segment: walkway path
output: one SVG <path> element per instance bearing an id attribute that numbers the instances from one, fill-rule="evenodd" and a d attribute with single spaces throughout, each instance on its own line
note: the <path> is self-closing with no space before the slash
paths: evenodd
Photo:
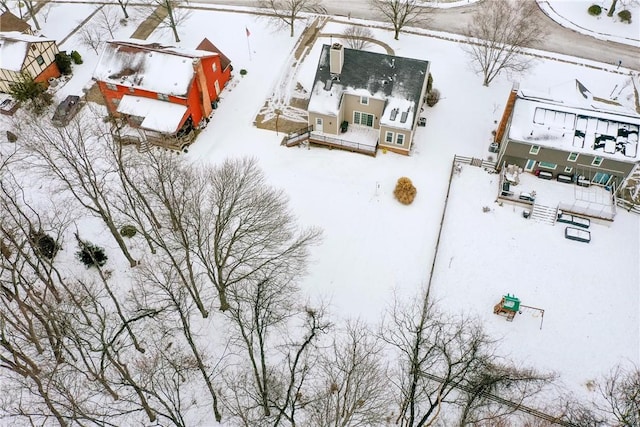
<path id="1" fill-rule="evenodd" d="M 164 6 L 160 5 L 155 8 L 145 20 L 141 22 L 137 29 L 135 30 L 130 38 L 146 40 L 153 32 L 158 26 L 168 15 L 167 9 Z"/>

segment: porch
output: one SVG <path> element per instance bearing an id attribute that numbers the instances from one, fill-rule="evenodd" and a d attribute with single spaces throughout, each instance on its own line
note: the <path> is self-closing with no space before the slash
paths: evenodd
<path id="1" fill-rule="evenodd" d="M 170 150 L 181 152 L 186 152 L 188 147 L 192 143 L 196 136 L 196 132 L 192 129 L 188 132 L 182 133 L 175 135 L 164 134 L 139 128 L 135 128 L 125 124 L 120 126 L 114 125 L 111 129 L 111 133 L 115 141 L 123 145 L 135 145 L 139 152 L 144 152 L 149 151 L 150 147 L 154 146 Z"/>
<path id="2" fill-rule="evenodd" d="M 322 145 L 330 147 L 369 155 L 376 156 L 378 144 L 379 130 L 366 126 L 350 124 L 345 132 L 340 134 L 339 137 L 335 135 L 316 131 L 311 131 L 309 137 L 309 143 L 313 144 Z"/>

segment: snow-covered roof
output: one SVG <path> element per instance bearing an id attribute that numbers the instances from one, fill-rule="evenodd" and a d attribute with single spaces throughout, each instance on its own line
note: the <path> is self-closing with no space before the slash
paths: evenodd
<path id="1" fill-rule="evenodd" d="M 29 24 L 23 20 L 13 14 L 8 10 L 7 10 L 0 15 L 0 28 L 3 32 L 16 31 L 22 33 L 32 33 L 31 28 Z"/>
<path id="2" fill-rule="evenodd" d="M 186 96 L 194 75 L 193 63 L 195 59 L 219 55 L 217 53 L 201 50 L 192 50 L 165 46 L 150 41 L 127 39 L 128 40 L 109 41 L 105 46 L 94 72 L 94 78 L 100 81 L 137 88 L 163 94 L 177 96 Z"/>
<path id="3" fill-rule="evenodd" d="M 129 95 L 124 95 L 119 104 L 117 111 L 121 113 L 145 118 L 139 127 L 160 132 L 173 134 L 177 131 L 187 111 L 187 106 L 159 100 Z"/>
<path id="4" fill-rule="evenodd" d="M 331 74 L 329 65 L 330 45 L 324 45 L 320 57 L 309 104 L 308 111 L 320 114 L 337 116 L 339 112 L 342 96 L 348 94 L 367 97 L 386 101 L 385 109 L 380 119 L 382 125 L 408 129 L 413 125 L 415 112 L 420 104 L 423 84 L 428 72 L 429 65 L 428 61 L 344 48 L 344 60 L 341 73 L 337 76 Z"/>
<path id="5" fill-rule="evenodd" d="M 54 40 L 22 33 L 15 31 L 10 32 L 0 32 L 0 69 L 5 69 L 17 72 L 21 71 L 22 67 L 24 63 L 29 46 L 32 43 L 53 42 Z"/>
<path id="6" fill-rule="evenodd" d="M 595 97 L 576 79 L 560 91 L 540 92 L 523 89 L 519 90 L 515 104 L 508 139 L 570 152 L 583 153 L 622 161 L 633 162 L 640 160 L 639 134 L 640 128 L 640 116 L 634 111 L 616 102 L 602 98 Z"/>

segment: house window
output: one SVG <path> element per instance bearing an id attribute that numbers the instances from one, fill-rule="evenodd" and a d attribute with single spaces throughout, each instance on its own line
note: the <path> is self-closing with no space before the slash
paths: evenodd
<path id="1" fill-rule="evenodd" d="M 396 136 L 396 144 L 399 145 L 404 145 L 404 139 L 405 135 L 404 134 L 398 133 Z"/>
<path id="2" fill-rule="evenodd" d="M 394 135 L 394 133 L 389 131 L 388 130 L 385 134 L 385 142 L 389 144 L 393 143 Z"/>
<path id="3" fill-rule="evenodd" d="M 169 101 L 169 96 L 165 94 L 158 93 L 157 96 L 158 99 L 164 101 Z"/>
<path id="4" fill-rule="evenodd" d="M 554 170 L 557 168 L 557 164 L 542 161 L 538 163 L 538 166 L 544 168 Z"/>
<path id="5" fill-rule="evenodd" d="M 564 169 L 564 173 L 570 174 L 571 173 L 572 173 L 573 168 L 571 167 L 565 167 Z"/>
<path id="6" fill-rule="evenodd" d="M 597 167 L 601 165 L 603 161 L 603 158 L 601 157 L 595 156 L 591 164 L 592 166 L 596 166 Z"/>
<path id="7" fill-rule="evenodd" d="M 354 112 L 354 121 L 353 119 L 354 124 L 358 124 L 367 126 L 372 127 L 373 125 L 373 120 L 374 116 L 372 114 L 357 112 L 358 111 Z"/>
<path id="8" fill-rule="evenodd" d="M 106 83 L 107 90 L 108 89 L 114 91 L 118 90 L 117 89 L 117 86 L 115 84 L 111 83 Z"/>
<path id="9" fill-rule="evenodd" d="M 38 65 L 42 65 L 44 64 L 44 60 L 42 56 L 43 55 L 40 55 L 36 57 L 36 61 Z"/>
<path id="10" fill-rule="evenodd" d="M 134 93 L 135 91 L 134 87 L 129 87 L 128 90 L 130 93 Z"/>
<path id="11" fill-rule="evenodd" d="M 533 155 L 537 155 L 539 153 L 540 149 L 540 147 L 535 145 L 533 146 L 531 146 L 529 153 Z"/>
<path id="12" fill-rule="evenodd" d="M 576 162 L 579 155 L 579 153 L 575 153 L 574 152 L 570 153 L 567 160 L 571 162 Z"/>
<path id="13" fill-rule="evenodd" d="M 360 99 L 360 103 L 363 105 L 368 105 L 369 103 L 369 98 L 365 96 L 361 96 Z"/>
<path id="14" fill-rule="evenodd" d="M 217 64 L 215 61 L 212 66 L 212 68 L 213 72 L 217 72 Z"/>

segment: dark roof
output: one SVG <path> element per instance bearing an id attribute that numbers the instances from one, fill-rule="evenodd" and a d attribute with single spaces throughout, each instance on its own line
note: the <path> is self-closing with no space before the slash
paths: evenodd
<path id="1" fill-rule="evenodd" d="M 9 11 L 5 11 L 0 17 L 0 31 L 5 32 L 13 31 L 17 31 L 23 33 L 31 33 L 32 31 L 30 25 L 13 14 Z"/>
<path id="2" fill-rule="evenodd" d="M 221 66 L 223 70 L 229 66 L 231 62 L 229 58 L 223 53 L 210 41 L 205 37 L 200 44 L 195 48 L 198 50 L 203 50 L 216 53 L 220 56 Z"/>
<path id="3" fill-rule="evenodd" d="M 394 97 L 403 98 L 413 102 L 419 103 L 423 85 L 429 65 L 428 61 L 351 49 L 343 47 L 344 51 L 344 63 L 338 80 L 342 86 L 357 89 L 367 89 L 372 95 L 382 91 L 387 97 Z M 330 46 L 325 44 L 322 48 L 314 82 L 314 86 L 319 81 L 324 84 L 331 79 L 329 60 Z"/>

